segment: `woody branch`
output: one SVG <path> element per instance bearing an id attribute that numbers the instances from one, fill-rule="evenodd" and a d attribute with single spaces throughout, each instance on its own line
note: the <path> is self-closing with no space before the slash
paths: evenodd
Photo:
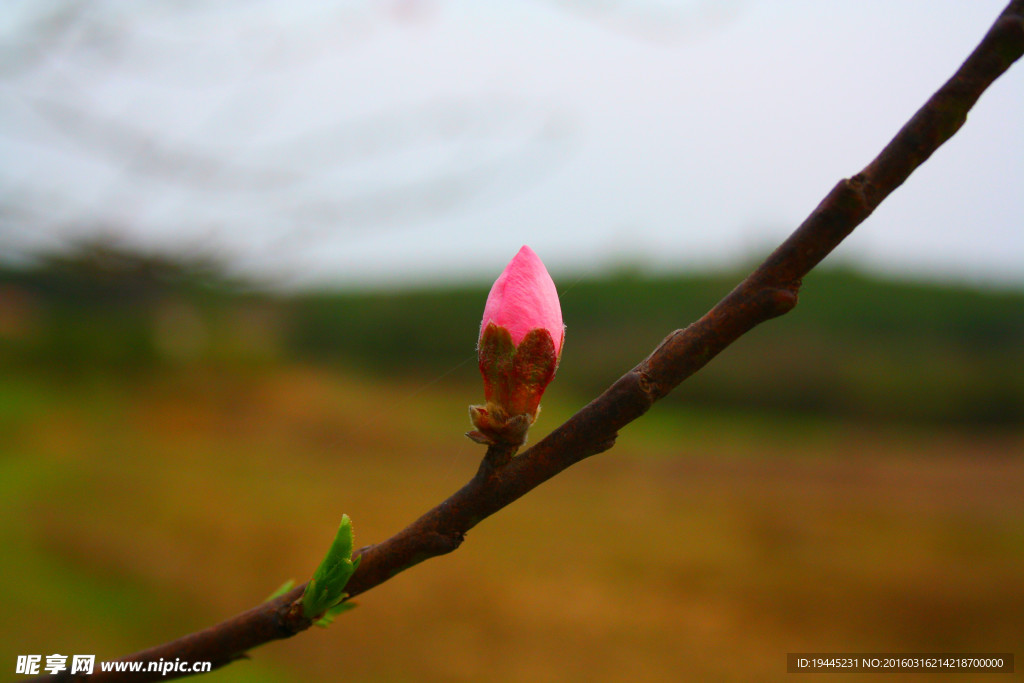
<path id="1" fill-rule="evenodd" d="M 762 322 L 790 311 L 796 304 L 802 278 L 824 258 L 893 191 L 965 122 L 968 111 L 991 84 L 1024 54 L 1024 0 L 1013 0 L 1002 12 L 982 41 L 957 71 L 906 124 L 874 160 L 857 175 L 840 181 L 789 238 L 715 307 L 692 325 L 672 333 L 644 360 L 540 442 L 517 457 L 509 458 L 500 445 L 492 445 L 475 476 L 461 489 L 387 541 L 360 550 L 360 565 L 345 589 L 352 596 L 367 591 L 421 561 L 455 550 L 473 526 L 576 462 L 612 447 L 620 429 L 634 420 L 739 337 Z M 186 660 L 211 661 L 216 668 L 242 657 L 254 646 L 297 634 L 311 626 L 299 603 L 304 588 L 300 587 L 212 627 L 122 658 L 126 661 Z M 89 681 L 141 681 L 175 677 L 159 674 L 96 672 Z"/>

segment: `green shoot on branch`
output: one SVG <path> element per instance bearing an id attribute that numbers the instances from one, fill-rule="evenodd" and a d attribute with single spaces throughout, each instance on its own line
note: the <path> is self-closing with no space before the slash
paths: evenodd
<path id="1" fill-rule="evenodd" d="M 343 602 L 347 596 L 343 589 L 358 566 L 360 559 L 352 560 L 352 552 L 354 545 L 354 538 L 351 522 L 347 515 L 343 515 L 342 520 L 335 538 L 326 555 L 307 585 L 302 598 L 303 614 L 307 619 L 316 620 L 317 625 L 325 626 L 331 622 L 335 616 L 350 607 L 343 606 Z"/>

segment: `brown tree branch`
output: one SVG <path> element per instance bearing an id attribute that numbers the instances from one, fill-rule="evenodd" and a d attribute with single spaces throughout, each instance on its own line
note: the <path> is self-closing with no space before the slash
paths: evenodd
<path id="1" fill-rule="evenodd" d="M 687 328 L 671 333 L 648 357 L 552 433 L 516 458 L 490 448 L 475 476 L 468 484 L 390 539 L 360 551 L 361 562 L 346 589 L 352 596 L 365 592 L 419 562 L 457 549 L 468 529 L 573 464 L 613 446 L 618 431 L 639 416 L 743 334 L 764 321 L 788 312 L 796 305 L 801 279 L 838 245 L 870 213 L 965 122 L 967 113 L 985 89 L 1024 54 L 1024 0 L 1015 0 L 1007 6 L 973 53 L 861 173 L 839 182 L 797 230 L 754 271 L 708 313 Z M 211 661 L 216 668 L 244 656 L 249 649 L 270 641 L 289 637 L 310 627 L 299 603 L 303 586 L 222 623 L 165 644 L 124 657 L 121 661 Z M 95 673 L 89 681 L 143 681 L 177 677 L 170 674 Z"/>

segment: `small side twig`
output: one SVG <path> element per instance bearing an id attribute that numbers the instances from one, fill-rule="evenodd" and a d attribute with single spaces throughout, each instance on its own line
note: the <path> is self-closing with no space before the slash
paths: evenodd
<path id="1" fill-rule="evenodd" d="M 490 449 L 477 473 L 468 484 L 390 539 L 359 551 L 360 565 L 345 588 L 351 596 L 367 591 L 421 561 L 455 550 L 473 526 L 581 459 L 610 448 L 619 430 L 639 416 L 743 334 L 762 322 L 790 311 L 796 304 L 802 278 L 824 258 L 896 188 L 965 122 L 967 113 L 987 87 L 1024 54 L 1024 0 L 1013 0 L 1004 10 L 982 41 L 949 81 L 941 87 L 861 173 L 839 182 L 797 230 L 739 285 L 703 317 L 685 329 L 673 332 L 643 361 L 540 442 L 515 458 L 511 452 Z M 310 627 L 297 604 L 305 587 L 301 586 L 280 597 L 257 606 L 222 623 L 165 644 L 124 657 L 121 661 L 211 661 L 216 668 L 244 656 L 249 649 L 270 641 L 289 637 Z M 150 673 L 96 672 L 89 681 L 145 681 L 176 677 Z"/>

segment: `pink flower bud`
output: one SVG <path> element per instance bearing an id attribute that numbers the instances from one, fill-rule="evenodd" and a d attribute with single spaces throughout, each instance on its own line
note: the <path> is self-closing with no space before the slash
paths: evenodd
<path id="1" fill-rule="evenodd" d="M 489 322 L 509 330 L 514 345 L 518 346 L 532 329 L 546 329 L 556 344 L 556 353 L 560 354 L 564 336 L 564 329 L 557 290 L 547 270 L 535 252 L 527 246 L 523 246 L 494 283 L 487 298 L 481 326 L 481 338 Z"/>
<path id="2" fill-rule="evenodd" d="M 482 443 L 518 446 L 525 442 L 527 430 L 536 419 L 542 394 L 555 375 L 565 338 L 557 289 L 539 257 L 528 247 L 524 245 L 492 286 L 485 307 L 478 344 L 478 360 L 484 383 L 486 406 L 471 406 L 471 418 L 477 430 L 466 435 Z"/>

